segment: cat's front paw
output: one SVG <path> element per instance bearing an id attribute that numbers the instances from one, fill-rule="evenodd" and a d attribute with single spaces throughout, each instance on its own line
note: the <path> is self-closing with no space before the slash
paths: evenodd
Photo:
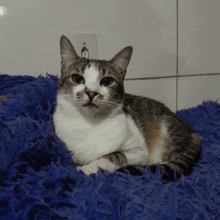
<path id="1" fill-rule="evenodd" d="M 93 164 L 92 163 L 82 166 L 77 167 L 78 172 L 80 170 L 81 170 L 87 175 L 89 175 L 93 173 L 97 174 L 98 168 L 96 164 Z"/>

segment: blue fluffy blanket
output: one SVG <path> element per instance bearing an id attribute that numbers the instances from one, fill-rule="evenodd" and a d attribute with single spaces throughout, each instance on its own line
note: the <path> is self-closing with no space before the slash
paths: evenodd
<path id="1" fill-rule="evenodd" d="M 45 220 L 49 219 L 58 220 L 72 220 L 109 219 L 114 220 L 123 219 L 128 220 L 157 219 L 161 220 L 176 219 L 195 219 L 220 219 L 220 105 L 216 102 L 205 102 L 197 107 L 177 112 L 178 117 L 190 124 L 202 138 L 202 157 L 192 174 L 177 181 L 164 183 L 160 179 L 160 173 L 152 174 L 147 170 L 139 177 L 117 172 L 106 176 L 100 169 L 98 175 L 93 175 L 89 177 L 76 170 L 76 165 L 71 160 L 71 153 L 66 149 L 64 144 L 54 133 L 53 128 L 52 115 L 54 111 L 57 81 L 57 77 L 51 76 L 34 78 L 29 76 L 16 76 L 0 75 L 0 95 L 7 95 L 7 101 L 0 101 L 0 219 L 17 220 L 36 219 Z"/>

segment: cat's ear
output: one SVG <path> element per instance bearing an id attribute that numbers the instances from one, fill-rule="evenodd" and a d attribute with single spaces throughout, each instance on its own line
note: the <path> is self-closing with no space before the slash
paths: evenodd
<path id="1" fill-rule="evenodd" d="M 80 58 L 77 54 L 74 48 L 68 38 L 63 35 L 62 34 L 60 41 L 60 45 L 61 61 L 62 67 L 64 67 L 64 68 L 70 65 L 75 62 Z"/>
<path id="2" fill-rule="evenodd" d="M 130 61 L 133 50 L 134 49 L 130 46 L 128 46 L 123 49 L 111 59 L 111 62 L 112 64 L 119 72 L 124 74 L 125 75 L 127 68 L 128 65 Z"/>

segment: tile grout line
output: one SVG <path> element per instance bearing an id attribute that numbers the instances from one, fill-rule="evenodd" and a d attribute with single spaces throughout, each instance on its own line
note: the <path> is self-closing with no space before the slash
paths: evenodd
<path id="1" fill-rule="evenodd" d="M 129 78 L 125 79 L 125 81 L 140 80 L 149 80 L 160 79 L 171 78 L 175 78 L 190 77 L 194 77 L 205 76 L 209 76 L 220 75 L 220 73 L 203 73 L 199 74 L 192 74 L 182 75 L 166 76 L 150 77 L 134 78 Z"/>
<path id="2" fill-rule="evenodd" d="M 179 10 L 178 5 L 178 0 L 176 2 L 176 77 L 177 75 L 176 80 L 176 112 L 178 109 L 178 84 L 179 68 L 179 44 L 178 46 L 179 40 L 179 25 L 178 14 Z"/>

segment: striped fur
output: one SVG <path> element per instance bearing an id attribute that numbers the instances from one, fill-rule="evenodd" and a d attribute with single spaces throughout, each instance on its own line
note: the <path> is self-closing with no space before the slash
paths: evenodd
<path id="1" fill-rule="evenodd" d="M 115 172 L 117 170 L 124 172 L 124 167 L 135 175 L 140 175 L 141 171 L 134 169 L 138 166 L 142 168 L 150 167 L 151 171 L 155 173 L 157 165 L 163 174 L 163 179 L 169 180 L 173 180 L 175 175 L 178 179 L 181 175 L 189 175 L 192 171 L 195 164 L 199 159 L 201 151 L 200 142 L 200 138 L 191 127 L 181 120 L 165 106 L 161 103 L 151 99 L 143 97 L 130 95 L 125 93 L 123 82 L 132 53 L 132 47 L 126 47 L 109 61 L 101 60 L 91 60 L 79 57 L 69 40 L 62 35 L 60 43 L 61 49 L 61 75 L 58 82 L 57 103 L 56 109 L 53 117 L 54 121 L 56 134 L 66 143 L 67 148 L 73 152 L 73 160 L 82 164 L 78 169 L 83 171 L 86 174 L 97 173 L 98 168 L 102 168 L 107 173 Z"/>

